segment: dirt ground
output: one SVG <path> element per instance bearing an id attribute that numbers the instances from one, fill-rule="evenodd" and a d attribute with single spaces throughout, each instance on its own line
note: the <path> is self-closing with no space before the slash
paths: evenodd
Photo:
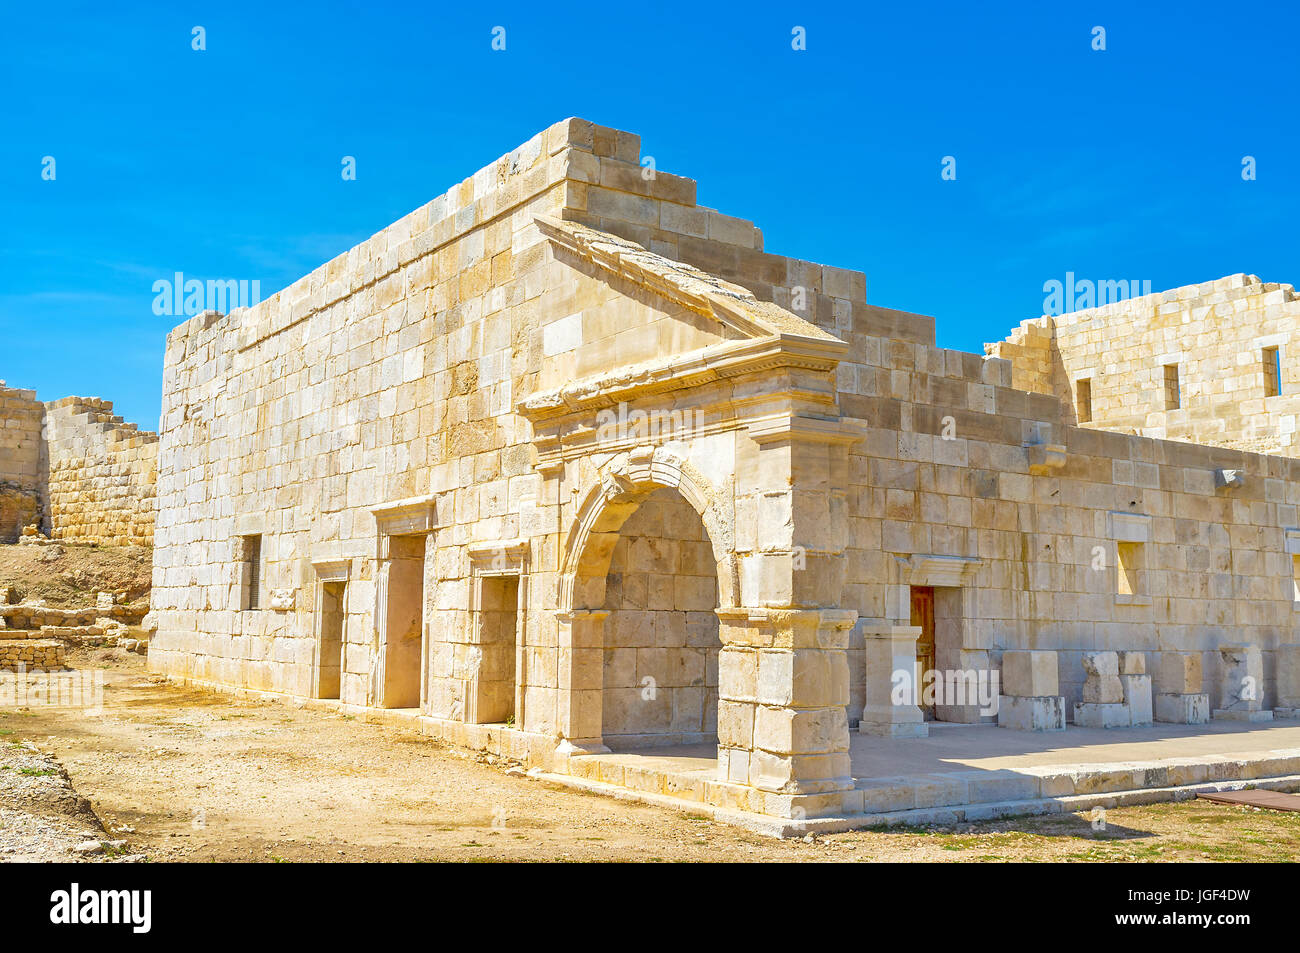
<path id="1" fill-rule="evenodd" d="M 151 586 L 152 550 L 145 547 L 102 547 L 61 543 L 46 545 L 0 545 L 0 587 L 13 584 L 22 599 L 45 599 L 50 606 L 75 608 L 94 605 L 97 591 L 124 592 L 126 601 L 133 602 L 148 596 Z"/>
<path id="2" fill-rule="evenodd" d="M 218 693 L 177 688 L 148 674 L 143 660 L 116 649 L 76 652 L 71 665 L 105 670 L 105 707 L 99 716 L 52 708 L 0 711 L 0 744 L 28 741 L 59 758 L 80 797 L 88 798 L 112 838 L 126 839 L 131 854 L 144 854 L 148 861 L 736 861 L 1279 860 L 1300 858 L 1300 815 L 1193 802 L 1111 810 L 1101 831 L 1082 815 L 1013 819 L 949 829 L 862 831 L 786 842 L 738 830 L 698 815 L 588 795 L 514 773 L 509 763 L 445 747 L 411 732 L 277 703 L 243 701 Z"/>

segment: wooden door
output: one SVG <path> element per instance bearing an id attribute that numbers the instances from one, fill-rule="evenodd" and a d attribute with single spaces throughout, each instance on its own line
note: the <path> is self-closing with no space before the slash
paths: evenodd
<path id="1" fill-rule="evenodd" d="M 922 629 L 916 644 L 917 674 L 917 699 L 926 719 L 932 721 L 935 717 L 935 705 L 926 703 L 924 696 L 925 675 L 935 669 L 935 598 L 933 586 L 914 586 L 910 588 L 911 596 L 911 625 Z"/>

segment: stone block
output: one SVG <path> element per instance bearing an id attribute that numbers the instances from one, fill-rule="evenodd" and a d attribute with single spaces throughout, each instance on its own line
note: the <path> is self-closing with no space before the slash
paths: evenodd
<path id="1" fill-rule="evenodd" d="M 1203 689 L 1203 667 L 1201 653 L 1162 652 L 1158 657 L 1155 675 L 1155 690 L 1161 694 L 1199 694 Z"/>
<path id="2" fill-rule="evenodd" d="M 1015 696 L 1001 695 L 999 699 L 997 718 L 999 727 L 1025 731 L 1063 731 L 1065 727 L 1065 701 L 1063 696 Z"/>
<path id="3" fill-rule="evenodd" d="M 1008 696 L 1030 697 L 1055 696 L 1059 690 L 1057 657 L 1054 651 L 1006 651 L 1002 657 L 1002 688 Z"/>
<path id="4" fill-rule="evenodd" d="M 1153 698 L 1151 676 L 1144 674 L 1126 674 L 1120 676 L 1123 689 L 1124 704 L 1129 708 L 1132 727 L 1141 727 L 1153 724 Z"/>
<path id="5" fill-rule="evenodd" d="M 1118 664 L 1121 677 L 1125 675 L 1141 675 L 1146 674 L 1146 655 L 1142 652 L 1130 651 L 1118 652 Z"/>
<path id="6" fill-rule="evenodd" d="M 1271 722 L 1274 718 L 1273 710 L 1247 709 L 1236 708 L 1234 709 L 1216 709 L 1211 713 L 1214 720 L 1239 721 L 1255 723 Z"/>
<path id="7" fill-rule="evenodd" d="M 1074 723 L 1076 727 L 1107 728 L 1129 727 L 1132 723 L 1129 707 L 1122 703 L 1082 703 L 1074 705 Z"/>
<path id="8" fill-rule="evenodd" d="M 1119 704 L 1123 702 L 1123 687 L 1119 677 L 1119 657 L 1117 652 L 1102 652 L 1086 653 L 1081 660 L 1086 675 L 1082 693 L 1084 702 L 1090 704 Z"/>
<path id="9" fill-rule="evenodd" d="M 1234 644 L 1221 646 L 1219 650 L 1221 658 L 1219 682 L 1219 709 L 1215 711 L 1214 717 L 1230 717 L 1219 713 L 1232 711 L 1245 712 L 1259 712 L 1262 708 L 1263 678 L 1262 657 L 1257 645 Z"/>
<path id="10" fill-rule="evenodd" d="M 1154 717 L 1156 722 L 1180 724 L 1206 724 L 1210 719 L 1209 695 L 1202 693 L 1161 693 L 1154 696 Z"/>
<path id="11" fill-rule="evenodd" d="M 1275 653 L 1276 671 L 1277 705 L 1283 708 L 1300 708 L 1300 644 L 1278 646 Z"/>

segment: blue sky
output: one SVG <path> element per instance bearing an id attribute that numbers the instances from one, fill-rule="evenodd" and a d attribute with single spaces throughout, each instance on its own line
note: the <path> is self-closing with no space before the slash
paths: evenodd
<path id="1" fill-rule="evenodd" d="M 1271 281 L 1297 283 L 1300 59 L 1291 53 L 1300 19 L 1294 3 L 951 3 L 815 5 L 761 2 L 714 10 L 703 4 L 321 3 L 106 4 L 6 5 L 0 12 L 0 377 L 50 400 L 73 393 L 111 398 L 126 417 L 152 429 L 158 423 L 163 336 L 180 319 L 153 314 L 153 282 L 182 271 L 187 278 L 260 280 L 263 298 L 416 207 L 550 124 L 571 114 L 639 133 L 657 168 L 697 179 L 699 203 L 756 221 L 769 251 L 862 270 L 872 303 L 935 315 L 941 345 L 975 351 L 1042 309 L 1044 282 L 1056 278 L 1145 279 L 1157 290 L 1245 271 Z M 343 155 L 357 157 L 356 181 L 339 176 Z M 490 49 L 492 28 L 506 27 L 506 51 Z M 940 178 L 942 157 L 956 157 L 957 179 Z M 1255 156 L 1257 179 L 1242 181 L 1242 157 Z M 807 50 L 790 49 L 795 25 L 807 30 Z M 190 49 L 195 25 L 206 28 L 206 51 Z M 1106 51 L 1090 48 L 1097 25 L 1106 27 Z M 45 155 L 56 159 L 54 182 L 40 177 Z"/>

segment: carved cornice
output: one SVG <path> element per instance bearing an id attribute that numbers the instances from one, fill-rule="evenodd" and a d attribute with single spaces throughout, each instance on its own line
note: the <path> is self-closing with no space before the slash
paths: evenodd
<path id="1" fill-rule="evenodd" d="M 766 337 L 715 345 L 659 362 L 627 366 L 582 379 L 557 389 L 532 395 L 517 404 L 518 413 L 536 424 L 571 414 L 587 413 L 643 397 L 678 391 L 747 374 L 758 374 L 782 368 L 793 368 L 825 373 L 833 372 L 847 350 L 847 345 L 837 339 L 809 339 L 797 335 L 775 334 Z"/>

